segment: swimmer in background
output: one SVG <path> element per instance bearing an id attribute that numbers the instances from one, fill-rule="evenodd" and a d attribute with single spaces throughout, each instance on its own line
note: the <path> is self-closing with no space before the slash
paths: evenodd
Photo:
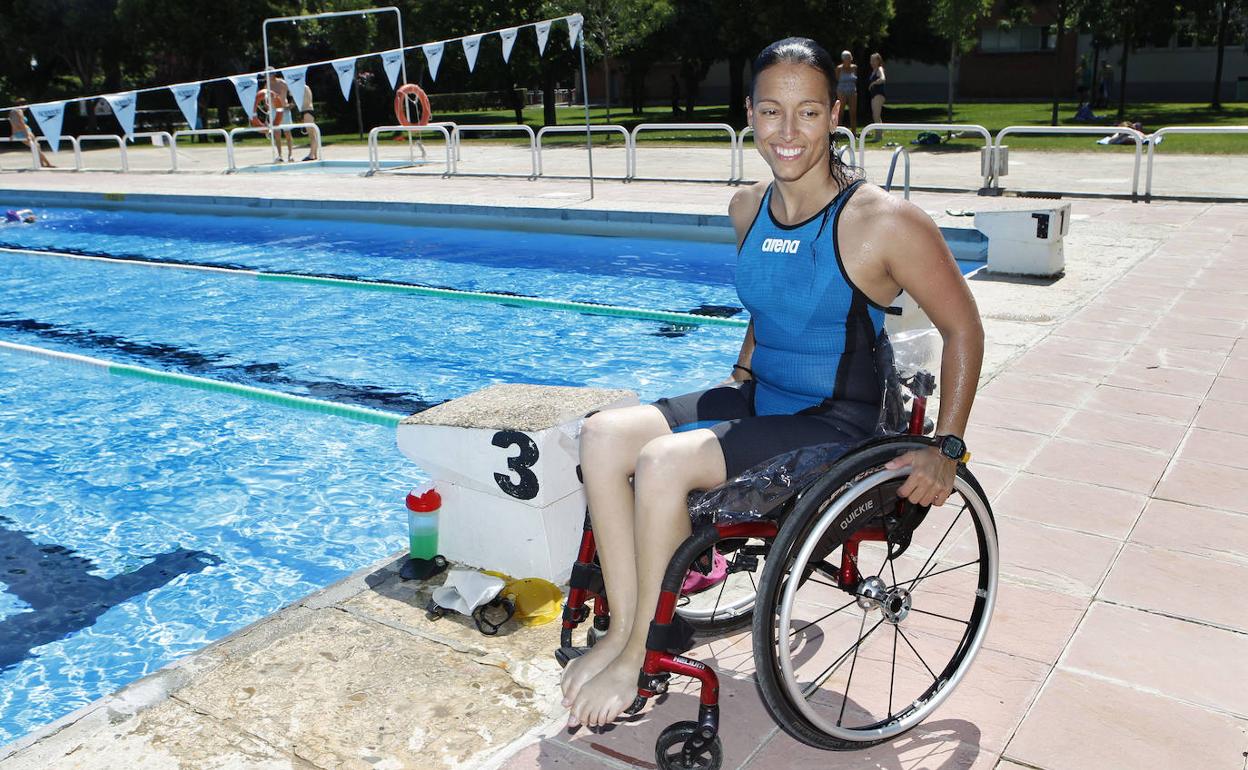
<path id="1" fill-rule="evenodd" d="M 55 168 L 42 151 L 36 148 L 33 133 L 26 122 L 23 109 L 26 104 L 26 100 L 20 98 L 15 101 L 15 106 L 8 111 L 8 117 L 11 127 L 12 139 L 25 143 L 28 148 L 34 148 L 38 154 L 41 166 L 45 168 Z"/>
<path id="2" fill-rule="evenodd" d="M 16 210 L 10 209 L 5 212 L 5 223 L 15 223 L 34 224 L 37 220 L 37 215 L 30 209 L 20 209 Z"/>

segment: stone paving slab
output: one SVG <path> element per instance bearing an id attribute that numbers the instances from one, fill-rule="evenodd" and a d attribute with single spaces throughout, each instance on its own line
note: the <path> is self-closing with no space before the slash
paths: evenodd
<path id="1" fill-rule="evenodd" d="M 1241 770 L 1248 739 L 1248 710 L 1237 687 L 1248 609 L 1238 589 L 1248 578 L 1242 547 L 1245 514 L 1232 493 L 1243 468 L 1210 448 L 1210 432 L 1248 437 L 1248 412 L 1235 395 L 1248 353 L 1248 282 L 1237 240 L 1248 231 L 1248 206 L 1075 201 L 1066 277 L 1051 283 L 972 280 L 990 341 L 979 408 L 968 433 L 976 470 L 994 495 L 1004 557 L 998 610 L 983 657 L 961 690 L 927 723 L 903 738 L 866 751 L 823 753 L 802 746 L 774 727 L 754 689 L 748 638 L 740 633 L 693 652 L 725 667 L 725 721 L 734 725 L 727 767 L 1066 768 L 1196 767 Z M 378 565 L 64 719 L 37 739 L 0 750 L 0 767 L 154 767 L 299 767 L 652 767 L 652 738 L 668 722 L 693 716 L 688 684 L 632 724 L 599 733 L 564 731 L 553 661 L 555 626 L 517 630 L 490 641 L 455 620 L 429 622 L 421 611 L 428 589 L 398 583 L 392 565 Z M 274 196 L 443 201 L 449 192 L 492 205 L 532 205 L 533 193 L 570 192 L 554 182 L 453 179 L 275 180 L 267 188 Z M 716 214 L 724 210 L 731 187 L 638 183 L 599 186 L 600 198 L 556 205 Z M 0 187 L 186 193 L 181 177 L 145 175 L 2 174 Z M 1019 204 L 1005 199 L 918 193 L 913 200 L 945 223 L 964 221 L 945 210 Z M 251 194 L 250 181 L 204 175 L 194 178 L 224 197 Z M 1132 442 L 1132 427 L 1155 427 L 1154 434 Z M 1197 646 L 1209 660 L 1175 661 Z M 477 751 L 465 753 L 462 743 L 476 735 Z M 402 701 L 414 689 L 427 702 Z"/>

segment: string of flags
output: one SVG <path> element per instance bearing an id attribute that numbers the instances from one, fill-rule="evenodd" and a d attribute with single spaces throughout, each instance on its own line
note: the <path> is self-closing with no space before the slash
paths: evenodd
<path id="1" fill-rule="evenodd" d="M 544 56 L 553 22 L 566 21 L 570 48 L 575 48 L 582 39 L 583 19 L 581 13 L 567 16 L 429 43 L 416 44 L 388 50 L 282 68 L 279 73 L 286 82 L 293 105 L 302 105 L 308 67 L 330 65 L 337 73 L 344 100 L 349 99 L 358 60 L 379 55 L 392 90 L 397 88 L 406 52 L 418 49 L 424 54 L 430 78 L 436 82 L 439 67 L 448 45 L 459 42 L 470 72 L 474 72 L 482 40 L 496 33 L 502 40 L 502 59 L 508 63 L 520 30 L 526 27 L 535 28 L 539 56 Z M 249 120 L 255 117 L 255 98 L 259 87 L 256 79 L 265 72 L 252 72 L 187 83 L 133 90 L 122 93 L 83 97 L 27 106 L 42 132 L 54 151 L 59 151 L 65 107 L 68 103 L 105 99 L 128 139 L 133 134 L 138 94 L 168 89 L 192 129 L 198 124 L 198 99 L 202 84 L 223 81 L 230 81 Z"/>

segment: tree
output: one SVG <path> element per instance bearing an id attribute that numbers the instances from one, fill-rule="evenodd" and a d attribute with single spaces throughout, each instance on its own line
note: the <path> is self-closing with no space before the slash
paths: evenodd
<path id="1" fill-rule="evenodd" d="M 1095 8 L 1090 11 L 1090 25 L 1095 37 L 1121 44 L 1117 118 L 1121 120 L 1125 117 L 1126 91 L 1130 51 L 1151 40 L 1168 39 L 1175 26 L 1175 0 L 1101 0 Z"/>
<path id="2" fill-rule="evenodd" d="M 1221 96 L 1225 48 L 1232 21 L 1236 19 L 1243 21 L 1248 15 L 1248 0 L 1186 0 L 1182 5 L 1182 9 L 1189 12 L 1198 27 L 1212 30 L 1216 42 L 1217 52 L 1212 86 L 1211 107 L 1216 110 L 1222 109 Z"/>
<path id="3" fill-rule="evenodd" d="M 947 103 L 947 121 L 953 123 L 953 104 L 955 96 L 955 70 L 959 56 L 974 49 L 978 39 L 978 28 L 980 23 L 992 10 L 993 0 L 933 0 L 931 15 L 931 25 L 934 31 L 948 43 L 949 54 L 947 68 L 948 80 Z"/>

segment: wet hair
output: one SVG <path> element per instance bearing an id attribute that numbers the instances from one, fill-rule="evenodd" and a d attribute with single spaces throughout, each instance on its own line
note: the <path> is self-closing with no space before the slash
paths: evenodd
<path id="1" fill-rule="evenodd" d="M 836 82 L 835 65 L 829 53 L 817 43 L 809 38 L 789 37 L 770 44 L 759 53 L 752 65 L 751 99 L 755 98 L 755 91 L 759 75 L 767 69 L 778 64 L 802 64 L 816 69 L 822 73 L 828 85 L 829 101 L 830 106 L 836 103 L 835 86 Z M 857 168 L 844 163 L 839 156 L 834 144 L 835 134 L 829 134 L 830 171 L 834 180 L 841 186 L 845 186 L 859 176 Z"/>

